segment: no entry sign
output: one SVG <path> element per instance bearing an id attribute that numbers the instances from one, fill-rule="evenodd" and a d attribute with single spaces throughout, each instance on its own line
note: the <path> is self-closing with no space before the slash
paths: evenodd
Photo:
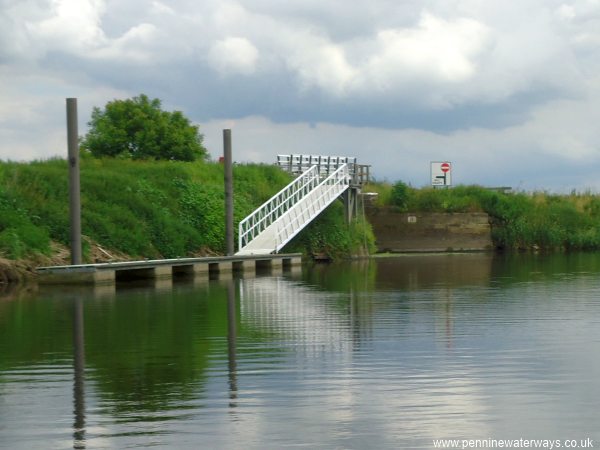
<path id="1" fill-rule="evenodd" d="M 451 186 L 452 170 L 452 164 L 449 162 L 431 162 L 431 182 L 432 186 Z"/>

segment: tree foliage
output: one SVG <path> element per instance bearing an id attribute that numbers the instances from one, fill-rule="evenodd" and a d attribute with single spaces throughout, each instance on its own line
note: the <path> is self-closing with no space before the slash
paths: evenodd
<path id="1" fill-rule="evenodd" d="M 149 99 L 146 95 L 142 94 L 131 99 L 109 101 L 103 110 L 95 106 L 89 124 L 90 130 L 82 141 L 81 147 L 97 157 L 122 157 L 134 159 L 157 159 L 187 161 L 193 161 L 207 156 L 207 152 L 202 143 L 204 138 L 199 132 L 198 126 L 194 125 L 179 111 L 168 112 L 161 109 L 160 99 Z"/>

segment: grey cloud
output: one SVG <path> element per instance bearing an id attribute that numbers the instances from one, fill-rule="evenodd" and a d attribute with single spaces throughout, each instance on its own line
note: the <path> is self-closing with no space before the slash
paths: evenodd
<path id="1" fill-rule="evenodd" d="M 340 123 L 389 126 L 428 126 L 442 122 L 436 129 L 450 129 L 462 126 L 463 110 L 475 108 L 474 125 L 504 126 L 507 122 L 505 111 L 514 109 L 515 99 L 541 98 L 536 92 L 544 91 L 563 96 L 577 83 L 578 71 L 561 42 L 554 42 L 550 51 L 541 44 L 552 32 L 545 22 L 526 31 L 511 30 L 511 34 L 498 34 L 493 25 L 458 15 L 448 18 L 423 15 L 426 7 L 438 12 L 436 4 L 412 3 L 412 14 L 387 2 L 366 2 L 343 8 L 336 2 L 292 2 L 284 4 L 262 1 L 234 2 L 208 2 L 190 11 L 190 3 L 126 2 L 88 0 L 80 15 L 87 20 L 83 43 L 59 46 L 82 27 L 69 29 L 51 39 L 49 50 L 54 58 L 61 54 L 72 57 L 86 76 L 136 91 L 145 86 L 145 78 L 154 78 L 151 84 L 168 93 L 172 81 L 163 72 L 171 74 L 180 82 L 195 86 L 200 79 L 209 94 L 202 99 L 209 113 L 238 117 L 247 110 L 266 115 L 274 120 L 325 120 Z M 435 44 L 466 31 L 463 41 L 457 40 L 456 56 L 435 55 Z M 43 37 L 48 31 L 47 23 L 63 24 L 59 15 L 38 22 Z M 345 19 L 350 23 L 354 33 L 330 33 Z M 255 95 L 238 94 L 231 103 L 222 91 L 258 91 Z M 414 45 L 424 47 L 413 55 L 405 54 Z M 281 99 L 275 106 L 267 103 L 273 97 Z M 273 92 L 273 86 L 285 86 L 285 91 Z M 393 41 L 380 41 L 382 31 Z M 441 58 L 453 58 L 435 68 Z M 156 69 L 151 77 L 139 73 Z M 479 44 L 468 43 L 480 38 L 486 39 Z M 518 102 L 526 109 L 536 105 Z M 399 14 L 404 20 L 390 20 Z"/>
<path id="2" fill-rule="evenodd" d="M 80 108 L 83 123 L 88 120 L 92 105 L 101 106 L 111 99 L 143 93 L 162 99 L 165 107 L 181 109 L 200 125 L 232 120 L 245 123 L 244 133 L 252 133 L 258 122 L 246 118 L 264 117 L 259 126 L 277 136 L 284 130 L 297 134 L 294 140 L 320 152 L 346 151 L 354 145 L 374 160 L 385 177 L 405 176 L 393 167 L 411 167 L 416 174 L 426 158 L 456 159 L 475 183 L 486 162 L 503 168 L 492 181 L 500 184 L 504 176 L 519 181 L 522 160 L 547 158 L 547 171 L 536 171 L 536 178 L 568 166 L 572 181 L 588 179 L 578 160 L 564 156 L 569 153 L 596 162 L 599 81 L 600 6 L 584 0 L 561 1 L 525 0 L 517 4 L 498 0 L 487 2 L 427 0 L 374 0 L 349 3 L 338 0 L 240 0 L 174 1 L 142 0 L 29 0 L 4 2 L 0 15 L 0 82 L 24 99 L 20 114 L 39 124 L 39 129 L 58 137 L 59 121 L 38 115 L 40 104 L 53 101 L 62 107 L 63 97 L 78 95 L 85 108 Z M 6 101 L 0 110 L 0 158 L 5 158 L 18 132 L 19 123 L 10 120 Z M 41 138 L 30 154 L 43 154 Z M 291 138 L 275 138 L 285 149 Z M 334 138 L 335 132 L 355 136 Z M 19 81 L 20 74 L 36 74 Z M 68 10 L 79 20 L 69 21 Z M 317 135 L 327 144 L 318 145 Z M 314 129 L 298 124 L 315 124 Z M 250 152 L 253 159 L 261 152 Z"/>
<path id="3" fill-rule="evenodd" d="M 458 129 L 479 127 L 492 128 L 503 128 L 517 124 L 528 118 L 532 108 L 555 97 L 556 93 L 547 89 L 523 93 L 499 104 L 467 103 L 448 110 L 433 110 L 424 108 L 417 103 L 393 97 L 386 99 L 364 97 L 356 99 L 332 99 L 315 89 L 299 93 L 293 77 L 265 77 L 246 81 L 235 79 L 217 79 L 201 74 L 197 79 L 165 87 L 170 97 L 182 99 L 182 105 L 200 121 L 222 118 L 242 118 L 248 115 L 263 115 L 278 123 L 291 122 L 324 122 L 354 126 L 392 129 L 419 128 L 444 133 L 448 133 Z M 219 92 L 219 97 L 211 97 L 210 92 Z"/>

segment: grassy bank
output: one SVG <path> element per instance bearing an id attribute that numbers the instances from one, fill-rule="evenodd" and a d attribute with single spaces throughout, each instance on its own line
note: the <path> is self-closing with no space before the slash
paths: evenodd
<path id="1" fill-rule="evenodd" d="M 492 227 L 492 238 L 496 248 L 503 249 L 582 250 L 600 250 L 600 196 L 588 193 L 582 194 L 559 195 L 542 192 L 528 193 L 522 192 L 506 193 L 477 186 L 457 186 L 451 189 L 413 188 L 402 183 L 378 183 L 369 186 L 368 190 L 378 193 L 376 203 L 382 206 L 389 206 L 401 211 L 428 212 L 484 212 L 489 214 Z"/>
<path id="2" fill-rule="evenodd" d="M 84 157 L 81 162 L 82 230 L 84 237 L 84 259 L 89 262 L 95 258 L 92 248 L 96 244 L 108 254 L 121 254 L 131 258 L 169 258 L 223 253 L 225 247 L 223 169 L 219 163 L 198 162 L 138 161 Z M 14 260 L 26 258 L 50 257 L 60 245 L 67 246 L 69 241 L 68 184 L 68 170 L 66 161 L 57 159 L 42 162 L 20 163 L 0 162 L 0 257 Z M 345 225 L 341 205 L 334 204 L 288 245 L 285 251 L 300 251 L 308 254 L 324 252 L 334 257 L 358 253 L 365 241 L 371 246 L 373 239 L 369 227 L 359 222 L 350 227 Z M 291 180 L 287 174 L 272 165 L 235 165 L 234 170 L 234 214 L 236 223 L 273 195 Z"/>

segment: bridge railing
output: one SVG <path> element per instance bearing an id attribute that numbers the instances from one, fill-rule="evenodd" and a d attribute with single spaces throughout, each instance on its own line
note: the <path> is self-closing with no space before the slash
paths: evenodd
<path id="1" fill-rule="evenodd" d="M 318 168 L 314 166 L 308 169 L 292 182 L 264 203 L 253 213 L 240 222 L 238 237 L 239 250 L 241 250 L 251 241 L 320 184 L 320 179 Z"/>
<path id="2" fill-rule="evenodd" d="M 342 164 L 324 180 L 310 192 L 292 209 L 278 220 L 276 235 L 276 251 L 278 251 L 308 224 L 312 220 L 348 188 L 351 180 L 351 176 L 349 170 L 350 164 Z"/>
<path id="3" fill-rule="evenodd" d="M 284 170 L 293 175 L 297 176 L 313 166 L 317 166 L 319 174 L 323 179 L 328 176 L 344 164 L 348 164 L 348 170 L 353 184 L 360 185 L 367 183 L 369 179 L 370 166 L 357 164 L 357 157 L 330 156 L 295 154 L 288 155 L 277 155 L 277 165 Z"/>

